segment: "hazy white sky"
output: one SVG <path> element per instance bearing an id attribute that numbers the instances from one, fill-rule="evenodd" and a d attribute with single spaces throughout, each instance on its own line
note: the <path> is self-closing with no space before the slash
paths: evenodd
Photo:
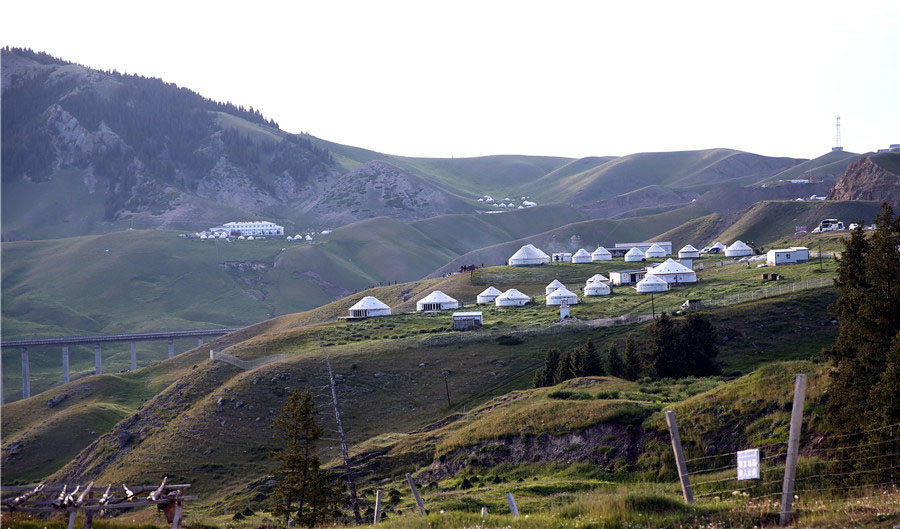
<path id="1" fill-rule="evenodd" d="M 88 66 L 156 77 L 190 88 L 206 96 L 257 108 L 292 133 L 304 131 L 329 140 L 395 154 L 418 156 L 467 156 L 514 153 L 570 156 L 621 155 L 635 152 L 728 147 L 769 155 L 816 157 L 834 144 L 834 117 L 840 112 L 844 147 L 859 153 L 900 142 L 900 1 L 611 2 L 431 1 L 200 2 L 40 1 L 5 2 L 0 11 L 0 44 L 37 49 Z"/>

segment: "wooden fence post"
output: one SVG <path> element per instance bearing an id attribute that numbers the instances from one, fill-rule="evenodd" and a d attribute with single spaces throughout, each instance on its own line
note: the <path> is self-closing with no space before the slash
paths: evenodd
<path id="1" fill-rule="evenodd" d="M 95 511 L 86 510 L 84 514 L 83 526 L 81 527 L 84 529 L 92 529 L 92 525 L 93 513 Z M 94 498 L 94 494 L 92 490 L 88 495 L 89 500 Z"/>
<path id="2" fill-rule="evenodd" d="M 797 374 L 795 382 L 795 387 L 791 417 L 788 446 L 783 486 L 779 524 L 784 526 L 790 522 L 795 482 L 796 469 L 802 425 L 803 411 L 807 381 L 806 374 Z"/>
<path id="3" fill-rule="evenodd" d="M 693 503 L 693 495 L 690 482 L 676 420 L 675 415 L 673 411 L 666 411 L 665 415 L 668 426 L 670 432 L 671 440 L 675 457 L 684 500 L 688 503 Z"/>
<path id="4" fill-rule="evenodd" d="M 69 515 L 68 525 L 68 529 L 74 529 L 75 521 L 77 515 L 77 511 L 73 510 Z"/>
<path id="5" fill-rule="evenodd" d="M 381 517 L 382 499 L 382 489 L 378 489 L 376 492 L 374 515 L 373 525 L 377 525 L 380 521 Z"/>
<path id="6" fill-rule="evenodd" d="M 519 517 L 519 513 L 514 497 L 512 493 L 507 493 L 506 495 L 510 511 L 513 517 Z"/>
<path id="7" fill-rule="evenodd" d="M 406 473 L 406 478 L 409 485 L 412 491 L 417 505 L 421 514 L 426 516 L 426 511 L 421 497 L 414 481 L 410 473 Z"/>

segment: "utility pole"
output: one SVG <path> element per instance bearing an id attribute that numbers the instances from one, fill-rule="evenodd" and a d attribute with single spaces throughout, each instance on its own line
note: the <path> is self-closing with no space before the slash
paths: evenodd
<path id="1" fill-rule="evenodd" d="M 449 407 L 451 406 L 451 402 L 449 388 L 448 380 L 450 373 L 449 371 L 443 371 L 442 374 L 444 379 L 445 385 L 446 395 L 448 406 Z"/>
<path id="2" fill-rule="evenodd" d="M 652 291 L 651 294 L 651 314 L 653 319 L 655 319 L 655 312 L 654 295 Z"/>
<path id="3" fill-rule="evenodd" d="M 822 270 L 822 252 L 821 239 L 819 242 L 819 266 L 821 272 Z"/>
<path id="4" fill-rule="evenodd" d="M 351 496 L 351 503 L 353 508 L 356 525 L 362 525 L 362 521 L 356 487 L 352 472 L 347 446 L 341 420 L 336 392 L 336 387 L 331 364 L 328 356 L 324 349 L 321 338 L 320 339 L 320 347 L 323 352 L 328 371 L 329 379 L 336 422 L 340 439 L 343 458 L 345 466 L 346 477 Z"/>

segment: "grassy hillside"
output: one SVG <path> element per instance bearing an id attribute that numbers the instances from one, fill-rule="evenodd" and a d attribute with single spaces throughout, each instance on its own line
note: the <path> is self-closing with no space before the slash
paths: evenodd
<path id="1" fill-rule="evenodd" d="M 833 183 L 846 169 L 849 164 L 864 155 L 857 154 L 847 151 L 829 151 L 823 155 L 799 164 L 760 181 L 759 184 L 768 184 L 797 179 L 807 179 L 812 178 L 815 182 L 824 180 Z"/>

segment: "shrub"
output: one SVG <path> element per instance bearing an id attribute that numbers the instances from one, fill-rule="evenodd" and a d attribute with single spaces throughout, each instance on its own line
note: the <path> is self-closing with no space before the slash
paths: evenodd
<path id="1" fill-rule="evenodd" d="M 524 343 L 522 339 L 516 336 L 508 335 L 503 335 L 496 338 L 496 342 L 500 345 L 518 345 Z"/>
<path id="2" fill-rule="evenodd" d="M 581 392 L 577 392 L 566 390 L 557 390 L 548 394 L 548 397 L 555 399 L 564 400 L 591 400 L 592 397 L 589 394 Z"/>

